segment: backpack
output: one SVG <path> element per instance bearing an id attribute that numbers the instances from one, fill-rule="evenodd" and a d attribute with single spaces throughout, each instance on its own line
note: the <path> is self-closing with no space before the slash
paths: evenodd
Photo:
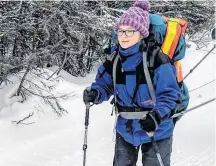
<path id="1" fill-rule="evenodd" d="M 185 111 L 187 109 L 189 102 L 189 93 L 188 89 L 186 85 L 183 81 L 182 63 L 182 59 L 184 59 L 180 56 L 181 57 L 176 56 L 175 58 L 174 54 L 181 36 L 185 37 L 185 33 L 188 25 L 187 21 L 184 20 L 180 18 L 170 18 L 163 16 L 163 17 L 167 24 L 167 29 L 164 41 L 163 42 L 161 49 L 163 53 L 167 54 L 173 61 L 176 69 L 177 80 L 181 90 L 181 93 L 179 101 L 176 106 L 175 110 L 173 110 L 172 115 L 178 113 Z M 172 44 L 171 45 L 171 46 L 168 45 Z"/>
<path id="2" fill-rule="evenodd" d="M 189 103 L 189 94 L 188 89 L 186 85 L 183 81 L 182 66 L 182 61 L 183 57 L 179 56 L 175 56 L 174 54 L 181 36 L 183 36 L 184 37 L 188 24 L 186 21 L 180 18 L 171 18 L 162 16 L 167 25 L 166 28 L 166 33 L 162 44 L 160 47 L 161 51 L 168 56 L 171 60 L 176 69 L 176 72 L 178 84 L 181 90 L 181 94 L 179 99 L 174 110 L 171 111 L 171 116 L 177 113 L 180 113 L 186 110 Z M 152 81 L 152 73 L 149 69 L 153 67 L 154 61 L 154 59 L 152 60 L 146 57 L 148 56 L 143 54 L 143 68 L 150 94 L 152 101 L 155 101 L 155 92 L 154 87 Z M 107 58 L 108 60 L 113 62 L 113 78 L 114 86 L 115 88 L 116 80 L 116 70 L 118 58 L 116 58 L 118 53 L 118 46 L 112 47 L 112 55 Z M 115 44 L 116 38 L 112 32 L 112 39 L 115 40 L 115 41 L 112 42 Z M 175 118 L 174 117 L 174 122 L 181 118 L 179 117 Z M 111 103 L 115 103 L 116 99 L 115 97 L 111 102 Z M 135 93 L 138 88 L 135 88 Z M 114 49 L 115 48 L 115 51 L 113 51 Z M 137 87 L 139 86 L 138 84 Z"/>

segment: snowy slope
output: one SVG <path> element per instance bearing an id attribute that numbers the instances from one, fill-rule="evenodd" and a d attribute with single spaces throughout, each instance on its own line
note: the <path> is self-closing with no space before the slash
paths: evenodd
<path id="1" fill-rule="evenodd" d="M 91 84 L 95 76 L 95 71 L 85 78 L 75 78 L 62 71 L 61 73 L 62 79 L 56 82 L 56 87 L 52 92 L 53 94 L 73 92 L 73 96 L 65 101 L 61 100 L 60 104 L 70 113 L 58 118 L 49 106 L 45 105 L 39 97 L 29 97 L 27 101 L 22 104 L 16 101 L 19 99 L 7 98 L 16 90 L 18 83 L 7 86 L 0 90 L 0 166 L 82 166 L 83 153 L 82 149 L 84 133 L 84 127 L 85 107 L 82 101 L 82 92 L 85 87 Z M 172 158 L 172 166 L 214 166 L 215 158 L 215 112 L 214 114 L 215 103 L 211 103 L 185 115 L 177 124 L 174 134 L 174 140 Z M 88 137 L 87 162 L 87 166 L 111 166 L 113 157 L 114 147 L 114 131 L 115 117 L 111 115 L 111 106 L 108 101 L 103 104 L 91 107 L 89 132 Z M 216 54 L 212 54 L 201 63 L 201 65 L 185 80 L 190 90 L 198 87 L 214 79 L 215 77 L 215 70 Z M 214 97 L 215 93 L 214 89 L 215 83 L 209 85 L 192 92 L 191 97 L 190 107 L 192 107 Z M 207 49 L 210 49 L 212 45 L 202 51 L 198 51 L 193 49 L 187 50 L 187 55 L 184 61 L 184 69 L 185 75 L 205 54 Z M 10 121 L 21 119 L 32 112 L 36 113 L 27 122 L 36 122 L 30 125 L 16 125 Z M 138 166 L 141 166 L 140 157 Z"/>
<path id="2" fill-rule="evenodd" d="M 209 104 L 191 112 L 184 116 L 181 121 L 177 123 L 174 135 L 173 163 L 177 162 L 176 166 L 179 165 L 193 166 L 198 165 L 207 165 L 212 166 L 214 165 L 215 153 L 215 101 Z M 215 75 L 216 55 L 216 50 L 214 50 L 213 53 L 208 56 L 194 71 L 185 81 L 188 86 L 189 90 L 192 90 L 215 79 L 216 73 Z M 215 82 L 211 83 L 206 86 L 191 92 L 190 95 L 191 99 L 189 107 L 192 107 L 215 97 Z M 184 73 L 188 73 L 190 69 L 196 65 L 198 61 L 200 61 L 207 52 L 207 51 L 213 47 L 213 42 L 206 50 L 206 48 L 202 51 L 188 50 L 186 54 L 186 58 L 184 60 Z M 178 162 L 181 157 L 184 161 L 186 159 L 187 162 Z"/>

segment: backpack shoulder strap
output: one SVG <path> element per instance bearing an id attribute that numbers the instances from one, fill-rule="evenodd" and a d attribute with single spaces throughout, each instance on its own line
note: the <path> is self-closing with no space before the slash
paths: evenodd
<path id="1" fill-rule="evenodd" d="M 147 56 L 147 52 L 143 51 L 143 67 L 146 80 L 149 90 L 150 94 L 152 100 L 154 105 L 155 105 L 156 98 L 155 95 L 155 90 L 153 85 L 152 80 L 150 76 L 149 69 L 148 71 Z"/>
<path id="2" fill-rule="evenodd" d="M 116 70 L 119 57 L 119 55 L 117 54 L 114 60 L 113 65 L 112 78 L 113 76 L 113 84 L 114 86 L 113 85 L 114 89 L 114 94 L 115 92 L 116 86 Z M 116 95 L 115 93 L 114 95 L 114 103 L 116 103 L 117 99 L 116 100 Z"/>

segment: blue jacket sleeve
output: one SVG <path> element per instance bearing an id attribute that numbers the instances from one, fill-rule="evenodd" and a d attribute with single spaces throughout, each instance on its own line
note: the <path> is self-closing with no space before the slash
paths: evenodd
<path id="1" fill-rule="evenodd" d="M 97 104 L 99 104 L 105 101 L 109 100 L 110 96 L 113 95 L 113 81 L 111 75 L 112 67 L 111 63 L 110 65 L 108 59 L 105 63 L 98 68 L 98 72 L 96 76 L 95 82 L 92 83 L 91 88 L 97 90 L 98 92 L 97 100 Z"/>
<path id="2" fill-rule="evenodd" d="M 162 117 L 169 114 L 171 111 L 171 110 L 175 108 L 177 100 L 179 99 L 180 95 L 180 89 L 176 79 L 175 71 L 175 67 L 169 63 L 166 63 L 161 65 L 155 70 L 154 79 L 154 83 L 156 86 L 155 94 L 156 98 L 156 102 L 155 105 L 154 110 L 158 111 L 159 115 Z"/>

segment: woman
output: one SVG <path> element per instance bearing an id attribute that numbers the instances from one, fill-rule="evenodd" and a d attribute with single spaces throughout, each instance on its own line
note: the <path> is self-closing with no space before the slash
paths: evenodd
<path id="1" fill-rule="evenodd" d="M 151 135 L 148 133 L 153 133 L 152 137 L 156 142 L 159 148 L 162 159 L 165 166 L 170 166 L 170 160 L 172 145 L 172 136 L 174 127 L 173 120 L 168 118 L 172 109 L 174 109 L 180 94 L 180 90 L 176 80 L 175 67 L 170 62 L 168 56 L 158 51 L 156 54 L 156 65 L 152 75 L 155 88 L 155 93 L 156 99 L 155 104 L 151 99 L 143 70 L 142 55 L 143 41 L 146 41 L 149 37 L 150 31 L 153 32 L 156 41 L 162 43 L 164 35 L 166 31 L 166 26 L 162 18 L 156 15 L 149 15 L 150 3 L 146 0 L 138 1 L 124 13 L 114 27 L 119 45 L 118 52 L 118 61 L 116 69 L 116 75 L 115 86 L 114 86 L 112 73 L 113 69 L 113 63 L 109 60 L 99 67 L 95 82 L 91 86 L 91 90 L 84 90 L 83 97 L 84 102 L 92 102 L 96 104 L 109 100 L 110 96 L 114 94 L 116 101 L 116 106 L 119 112 L 142 112 L 146 113 L 145 118 L 135 119 L 131 120 L 121 116 L 118 116 L 116 127 L 116 139 L 115 152 L 113 164 L 115 166 L 135 166 L 137 161 L 139 148 L 141 147 L 142 153 L 142 163 L 146 166 L 161 166 L 157 158 L 154 147 L 151 142 Z M 184 44 L 180 41 L 176 52 L 180 53 Z M 150 28 L 150 21 L 153 26 L 153 28 Z M 156 49 L 156 45 L 152 47 Z"/>

